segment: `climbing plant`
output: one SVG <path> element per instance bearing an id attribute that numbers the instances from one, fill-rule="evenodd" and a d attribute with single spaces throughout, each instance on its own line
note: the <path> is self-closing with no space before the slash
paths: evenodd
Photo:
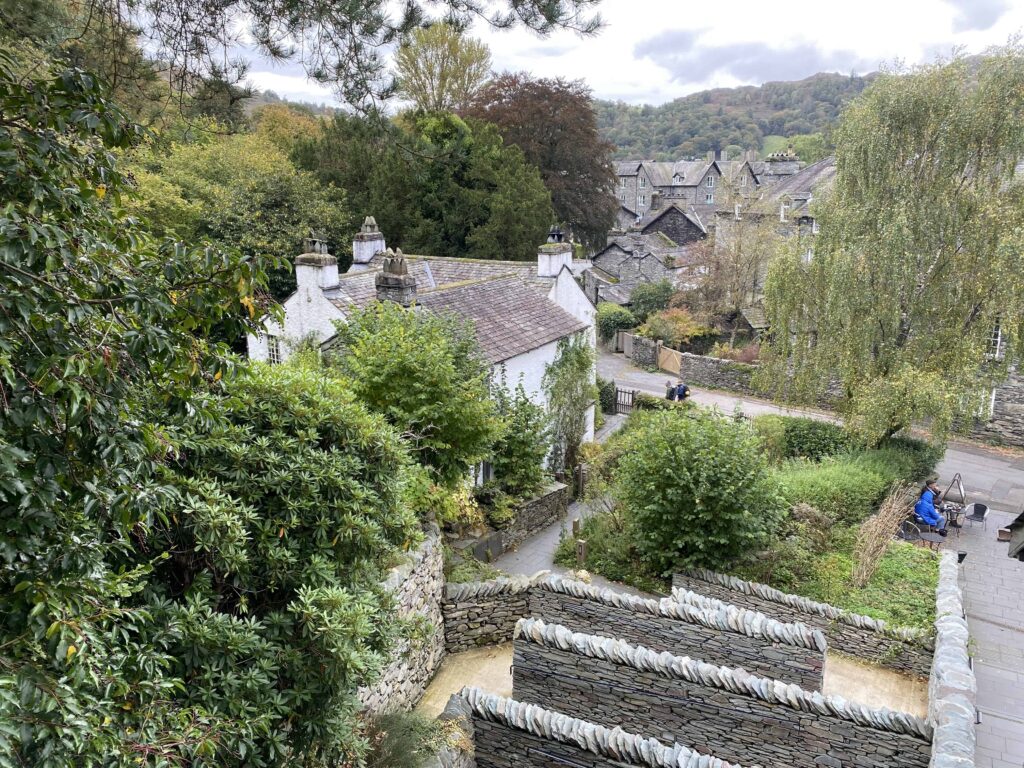
<path id="1" fill-rule="evenodd" d="M 587 338 L 581 334 L 559 340 L 556 359 L 547 367 L 542 380 L 542 385 L 547 398 L 554 445 L 552 466 L 556 471 L 576 467 L 580 446 L 586 432 L 588 412 L 598 395 L 595 383 L 595 353 Z"/>

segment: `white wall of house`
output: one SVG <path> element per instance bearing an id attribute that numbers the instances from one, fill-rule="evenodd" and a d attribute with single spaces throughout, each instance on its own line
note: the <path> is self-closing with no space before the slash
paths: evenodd
<path id="1" fill-rule="evenodd" d="M 296 343 L 306 337 L 313 336 L 321 343 L 335 335 L 334 321 L 344 319 L 344 314 L 324 296 L 323 290 L 314 278 L 301 284 L 295 292 L 283 302 L 285 313 L 283 326 L 273 322 L 266 323 L 267 331 L 259 336 L 251 335 L 247 337 L 248 356 L 254 360 L 265 361 L 269 359 L 269 337 L 276 337 L 279 341 L 281 360 L 287 359 Z"/>
<path id="2" fill-rule="evenodd" d="M 557 358 L 558 340 L 545 345 L 492 366 L 492 381 L 496 383 L 501 382 L 503 373 L 506 388 L 512 393 L 520 382 L 531 401 L 547 409 L 547 399 L 542 386 L 542 381 L 546 368 Z M 587 426 L 584 443 L 594 440 L 594 406 L 588 410 Z"/>

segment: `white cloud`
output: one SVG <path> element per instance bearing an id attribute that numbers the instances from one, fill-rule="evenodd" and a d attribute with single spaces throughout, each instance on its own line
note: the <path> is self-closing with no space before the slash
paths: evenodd
<path id="1" fill-rule="evenodd" d="M 823 69 L 846 72 L 854 67 L 860 74 L 889 62 L 920 63 L 960 45 L 973 54 L 1006 42 L 1011 35 L 1024 28 L 1024 0 L 831 0 L 792 0 L 781 5 L 760 0 L 732 0 L 702 4 L 673 0 L 605 0 L 598 6 L 607 26 L 596 36 L 583 38 L 571 32 L 555 32 L 547 40 L 522 30 L 493 30 L 480 21 L 471 32 L 491 46 L 495 70 L 529 71 L 538 76 L 584 79 L 598 97 L 641 103 L 661 103 L 705 88 L 755 84 L 774 79 L 800 79 Z M 328 101 L 329 89 L 306 81 L 289 65 L 287 75 L 279 75 L 279 68 L 262 61 L 252 75 L 253 81 L 282 95 L 318 101 Z"/>

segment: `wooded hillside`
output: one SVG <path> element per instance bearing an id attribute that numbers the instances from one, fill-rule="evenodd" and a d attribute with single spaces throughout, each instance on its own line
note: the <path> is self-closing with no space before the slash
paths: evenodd
<path id="1" fill-rule="evenodd" d="M 827 131 L 838 116 L 843 106 L 864 89 L 875 75 L 851 76 L 827 73 L 819 73 L 803 80 L 792 82 L 770 82 L 758 87 L 721 88 L 698 93 L 657 106 L 636 106 L 620 102 L 596 101 L 596 110 L 602 136 L 617 147 L 616 157 L 667 160 L 733 146 L 741 148 L 763 148 L 766 137 L 781 136 L 787 137 Z"/>

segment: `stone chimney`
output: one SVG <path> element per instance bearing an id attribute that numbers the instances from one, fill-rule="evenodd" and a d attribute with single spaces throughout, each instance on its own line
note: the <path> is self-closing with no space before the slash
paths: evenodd
<path id="1" fill-rule="evenodd" d="M 712 162 L 716 159 L 715 154 L 716 150 L 708 150 L 706 157 L 708 163 Z"/>
<path id="2" fill-rule="evenodd" d="M 757 160 L 757 156 L 758 152 L 754 149 L 748 149 L 745 154 L 745 158 L 747 162 L 753 162 Z"/>
<path id="3" fill-rule="evenodd" d="M 723 156 L 723 150 L 719 149 L 714 150 L 714 155 L 713 159 L 716 161 L 720 161 L 724 159 Z"/>
<path id="4" fill-rule="evenodd" d="M 563 232 L 555 225 L 549 232 L 547 242 L 538 249 L 538 257 L 537 276 L 542 277 L 556 277 L 561 271 L 563 267 L 571 267 L 572 259 L 572 244 L 564 241 Z"/>
<path id="5" fill-rule="evenodd" d="M 300 291 L 306 289 L 324 289 L 336 287 L 339 283 L 339 274 L 336 258 L 329 254 L 326 242 L 314 236 L 305 239 L 305 252 L 296 257 L 294 264 L 297 287 Z"/>
<path id="6" fill-rule="evenodd" d="M 388 249 L 382 265 L 382 269 L 375 276 L 376 297 L 380 301 L 389 301 L 397 303 L 405 307 L 411 306 L 416 301 L 417 289 L 415 279 L 408 271 L 404 257 L 400 249 L 393 251 Z"/>
<path id="7" fill-rule="evenodd" d="M 363 268 L 368 264 L 377 253 L 386 251 L 386 246 L 384 236 L 380 231 L 373 216 L 367 216 L 364 221 L 359 231 L 355 236 L 353 243 L 353 264 Z M 351 271 L 359 271 L 358 268 Z"/>

